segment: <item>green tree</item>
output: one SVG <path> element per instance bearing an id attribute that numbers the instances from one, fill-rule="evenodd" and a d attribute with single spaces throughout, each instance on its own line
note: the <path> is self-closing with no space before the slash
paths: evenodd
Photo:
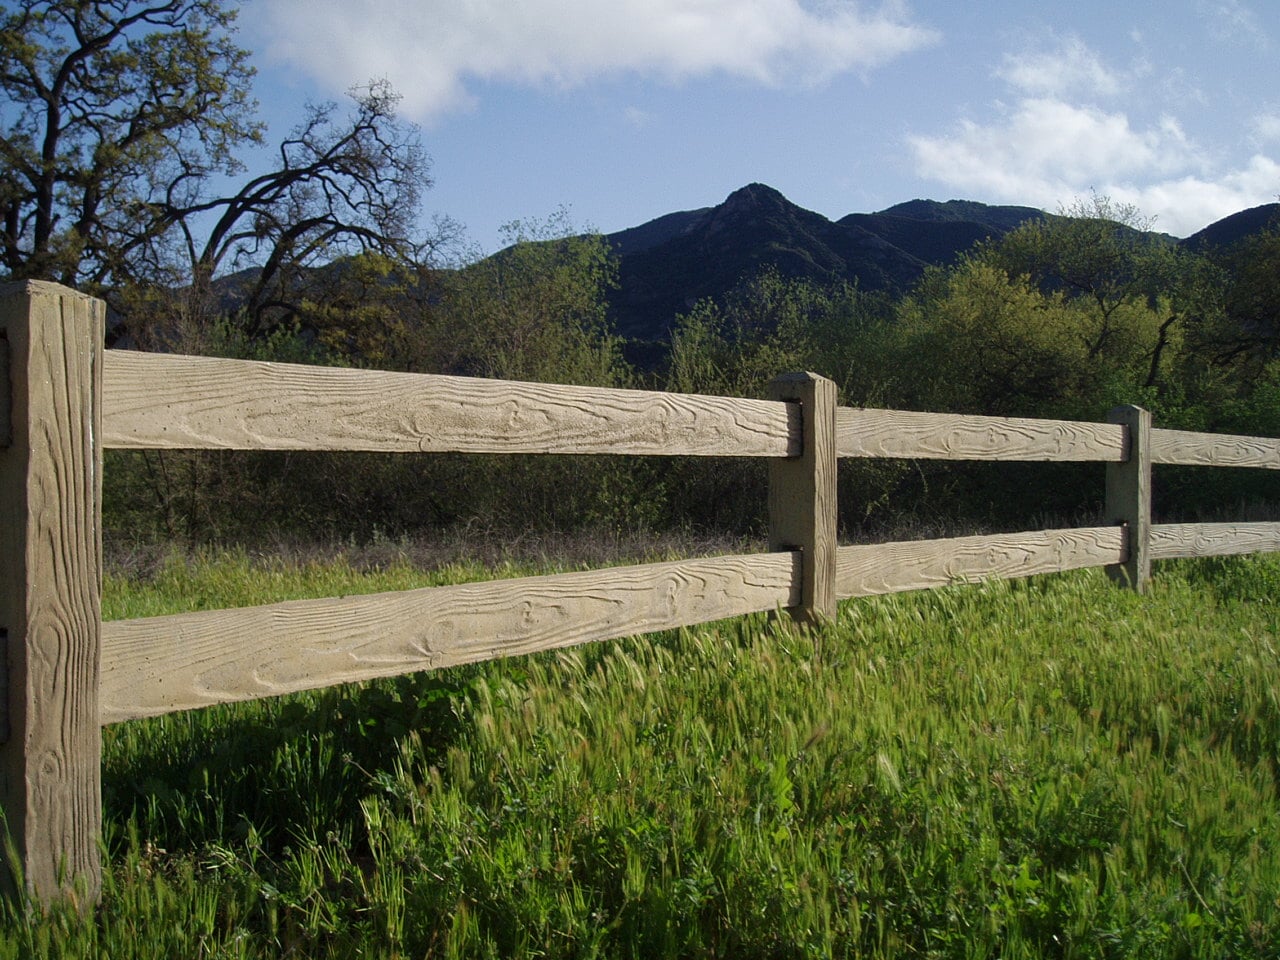
<path id="1" fill-rule="evenodd" d="M 1128 382 L 1152 396 L 1167 390 L 1178 366 L 1176 356 L 1189 329 L 1202 325 L 1215 309 L 1216 274 L 1205 258 L 1181 248 L 1171 238 L 1152 231 L 1153 221 L 1143 217 L 1135 207 L 1095 194 L 1064 209 L 1059 215 L 1025 223 L 997 242 L 980 247 L 973 257 L 1002 270 L 1011 277 L 1025 276 L 1046 295 L 1057 294 L 1084 311 L 1088 322 L 1078 327 L 1076 335 L 1086 351 L 1086 360 L 1104 367 L 1119 358 L 1134 368 Z M 1137 364 L 1134 352 L 1143 353 L 1146 362 Z"/>
<path id="2" fill-rule="evenodd" d="M 845 403 L 871 403 L 880 395 L 884 373 L 877 362 L 878 346 L 892 322 L 892 307 L 882 295 L 865 293 L 852 284 L 822 284 L 811 280 L 785 277 L 774 267 L 766 267 L 718 300 L 702 300 L 674 323 L 665 387 L 674 391 L 757 397 L 766 396 L 770 380 L 784 372 L 809 369 L 835 380 Z"/>
<path id="3" fill-rule="evenodd" d="M 7 101 L 0 138 L 0 206 L 3 212 L 3 264 L 10 276 L 54 279 L 69 285 L 117 283 L 133 274 L 134 259 L 155 246 L 171 227 L 169 206 L 190 204 L 211 174 L 239 172 L 238 149 L 261 138 L 261 128 L 252 118 L 250 54 L 233 43 L 234 13 L 215 0 L 177 0 L 165 3 L 97 2 L 23 2 L 7 5 L 0 31 L 0 87 Z"/>
<path id="4" fill-rule="evenodd" d="M 776 268 L 766 267 L 718 300 L 703 300 L 675 321 L 664 387 L 671 391 L 766 398 L 771 380 L 783 373 L 808 369 L 836 381 L 842 404 L 883 404 L 886 377 L 881 346 L 894 318 L 889 302 L 879 295 L 865 293 L 848 284 L 822 284 L 811 280 L 785 277 Z M 660 487 L 681 492 L 668 503 L 670 523 L 758 533 L 766 522 L 767 478 L 763 463 L 746 459 L 664 463 Z M 840 464 L 841 523 L 848 532 L 879 518 L 905 468 L 901 461 L 845 460 Z"/>
<path id="5" fill-rule="evenodd" d="M 931 270 L 900 308 L 893 395 L 908 407 L 941 411 L 1030 416 L 1076 415 L 1100 400 L 1099 396 L 1116 377 L 1135 379 L 1144 356 L 1135 331 L 1146 317 L 1132 305 L 1110 311 L 1105 321 L 1111 328 L 1105 349 L 1093 350 L 1101 320 L 1093 311 L 1059 292 L 1045 293 L 1026 276 L 1012 276 L 983 260 L 970 257 L 949 269 Z"/>
<path id="6" fill-rule="evenodd" d="M 1252 377 L 1280 355 L 1280 226 L 1273 226 L 1249 236 L 1212 256 L 1222 272 L 1223 302 L 1219 322 L 1200 331 L 1196 344 L 1214 364 L 1238 367 L 1243 376 Z"/>
<path id="7" fill-rule="evenodd" d="M 235 43 L 235 12 L 222 0 L 55 0 L 24 0 L 5 9 L 0 34 L 0 86 L 9 104 L 0 115 L 0 215 L 3 225 L 0 263 L 9 277 L 54 279 L 108 298 L 128 325 L 115 331 L 144 339 L 149 319 L 163 319 L 163 337 L 171 341 L 207 328 L 224 310 L 227 297 L 211 291 L 212 279 L 231 270 L 246 271 L 235 294 L 248 335 L 257 336 L 304 321 L 316 266 L 368 252 L 404 265 L 422 263 L 431 245 L 417 234 L 422 193 L 429 185 L 428 162 L 415 129 L 396 118 L 396 94 L 382 81 L 352 92 L 352 109 L 344 114 L 333 104 L 310 106 L 300 124 L 278 144 L 272 162 L 223 196 L 213 191 L 217 175 L 243 175 L 243 151 L 263 141 L 263 130 L 252 114 L 250 54 Z"/>
<path id="8" fill-rule="evenodd" d="M 1133 209 L 1096 196 L 1058 216 L 1025 223 L 999 241 L 982 244 L 951 268 L 930 271 L 903 304 L 895 356 L 902 396 L 911 406 L 972 412 L 1096 418 L 1115 402 L 1141 402 L 1166 418 L 1186 407 L 1195 373 L 1189 366 L 1188 340 L 1213 322 L 1220 309 L 1220 273 L 1204 257 L 1178 248 L 1170 239 L 1153 233 Z"/>
<path id="9" fill-rule="evenodd" d="M 564 210 L 546 219 L 512 222 L 502 230 L 507 246 L 496 254 L 479 259 L 443 278 L 438 309 L 423 335 L 421 368 L 507 379 L 603 386 L 624 385 L 631 377 L 621 357 L 621 341 L 608 331 L 607 294 L 616 284 L 617 264 L 607 240 L 598 233 L 577 234 Z"/>

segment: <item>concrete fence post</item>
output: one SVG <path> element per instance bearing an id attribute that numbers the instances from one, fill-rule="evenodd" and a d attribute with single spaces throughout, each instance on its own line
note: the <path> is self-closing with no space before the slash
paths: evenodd
<path id="1" fill-rule="evenodd" d="M 1108 413 L 1107 422 L 1125 426 L 1126 444 L 1126 458 L 1123 462 L 1107 464 L 1105 512 L 1107 522 L 1124 524 L 1126 529 L 1126 558 L 1122 563 L 1107 566 L 1106 570 L 1111 579 L 1140 593 L 1146 591 L 1151 575 L 1149 548 L 1151 517 L 1151 414 L 1143 408 L 1129 405 L 1114 408 Z"/>
<path id="2" fill-rule="evenodd" d="M 800 606 L 790 612 L 801 622 L 813 624 L 836 616 L 835 570 L 837 541 L 835 412 L 837 392 L 833 381 L 808 372 L 782 375 L 771 383 L 771 398 L 800 405 L 803 437 L 801 453 L 796 457 L 770 460 L 769 488 L 770 546 L 771 551 L 800 550 L 802 554 L 802 594 Z"/>
<path id="3" fill-rule="evenodd" d="M 0 504 L 0 742 L 0 803 L 15 870 L 0 868 L 0 882 L 9 894 L 27 893 L 40 903 L 83 896 L 82 907 L 95 902 L 100 892 L 101 748 L 98 695 L 101 619 L 101 389 L 104 304 L 53 283 L 27 281 L 0 285 L 0 374 L 7 368 L 0 413 L 8 421 L 0 430 Z"/>

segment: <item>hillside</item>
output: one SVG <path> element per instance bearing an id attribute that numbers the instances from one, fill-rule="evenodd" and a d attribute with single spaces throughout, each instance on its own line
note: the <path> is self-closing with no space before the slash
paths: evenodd
<path id="1" fill-rule="evenodd" d="M 866 290 L 902 291 L 911 286 L 929 264 L 946 264 L 981 239 L 1000 236 L 1027 219 L 1044 215 L 1030 207 L 994 206 L 968 201 L 911 201 L 878 213 L 850 215 L 836 221 L 793 204 L 777 190 L 757 182 L 735 191 L 718 206 L 668 214 L 642 225 L 607 236 L 620 258 L 620 288 L 610 300 L 617 332 L 631 340 L 664 340 L 675 317 L 703 298 L 718 297 L 768 264 L 787 276 L 816 280 L 856 282 Z"/>
<path id="2" fill-rule="evenodd" d="M 613 330 L 628 342 L 628 357 L 643 368 L 662 362 L 673 321 L 703 299 L 720 297 L 768 265 L 785 276 L 819 281 L 856 283 L 861 289 L 899 294 L 909 289 L 929 265 L 947 265 L 982 240 L 998 239 L 1028 220 L 1054 216 L 1036 208 L 1014 205 L 990 205 L 974 201 L 913 199 L 873 213 L 852 213 L 835 220 L 796 205 L 773 187 L 755 182 L 736 190 L 716 206 L 667 213 L 637 226 L 606 235 L 619 263 L 619 287 L 610 294 L 609 309 Z M 1193 248 L 1224 247 L 1278 222 L 1280 204 L 1270 204 L 1235 213 L 1180 241 L 1162 234 L 1165 240 Z M 214 284 L 222 309 L 233 310 L 256 278 L 256 268 L 219 278 Z"/>
<path id="3" fill-rule="evenodd" d="M 1280 225 L 1280 203 L 1272 203 L 1251 208 L 1231 215 L 1210 225 L 1182 241 L 1185 245 L 1193 249 L 1209 247 L 1227 247 L 1254 233 Z"/>

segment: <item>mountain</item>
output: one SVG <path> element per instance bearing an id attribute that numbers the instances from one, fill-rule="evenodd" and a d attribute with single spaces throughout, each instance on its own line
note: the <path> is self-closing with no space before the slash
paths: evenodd
<path id="1" fill-rule="evenodd" d="M 911 200 L 875 213 L 852 213 L 835 221 L 797 205 L 768 185 L 753 183 L 736 190 L 719 205 L 669 213 L 637 226 L 605 236 L 618 257 L 619 286 L 609 297 L 613 330 L 627 340 L 627 357 L 643 369 L 659 365 L 669 346 L 669 332 L 677 315 L 688 312 L 701 298 L 719 298 L 769 264 L 785 276 L 827 282 L 856 282 L 861 289 L 899 294 L 909 289 L 929 265 L 949 265 L 980 240 L 999 239 L 1025 221 L 1052 216 L 1032 207 L 991 205 L 967 200 Z M 1280 204 L 1269 204 L 1230 215 L 1182 241 L 1164 238 L 1193 248 L 1222 247 L 1280 222 Z M 234 309 L 258 274 L 254 269 L 214 281 L 223 308 Z"/>
<path id="2" fill-rule="evenodd" d="M 1250 235 L 1272 227 L 1280 226 L 1280 203 L 1272 203 L 1244 210 L 1215 222 L 1181 242 L 1192 249 L 1201 249 L 1209 247 L 1225 248 Z"/>
<path id="3" fill-rule="evenodd" d="M 991 206 L 970 201 L 910 201 L 874 214 L 852 214 L 836 221 L 793 204 L 777 190 L 755 182 L 734 192 L 719 206 L 673 213 L 607 237 L 619 258 L 619 288 L 610 299 L 616 332 L 633 341 L 665 341 L 675 316 L 688 311 L 699 299 L 719 297 L 769 264 L 786 276 L 828 282 L 857 282 L 862 289 L 901 292 L 912 286 L 929 264 L 948 264 L 979 240 L 1003 235 L 1024 221 L 1045 215 L 1031 207 Z"/>
<path id="4" fill-rule="evenodd" d="M 939 223 L 954 222 L 978 224 L 1002 233 L 1012 230 L 1026 220 L 1045 216 L 1042 210 L 1024 206 L 994 206 L 975 201 L 953 200 L 944 202 L 917 199 L 898 204 L 872 216 L 882 216 Z"/>

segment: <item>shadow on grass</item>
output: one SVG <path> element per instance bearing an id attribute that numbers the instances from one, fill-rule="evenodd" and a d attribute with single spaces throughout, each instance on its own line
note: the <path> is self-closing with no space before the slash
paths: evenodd
<path id="1" fill-rule="evenodd" d="M 113 855 L 133 830 L 143 842 L 173 853 L 239 845 L 248 839 L 272 856 L 293 842 L 328 839 L 363 847 L 365 841 L 359 804 L 392 775 L 404 741 L 411 736 L 428 758 L 442 757 L 462 731 L 456 702 L 476 674 L 476 667 L 462 667 L 128 722 L 104 729 L 103 797 L 105 832 Z"/>

